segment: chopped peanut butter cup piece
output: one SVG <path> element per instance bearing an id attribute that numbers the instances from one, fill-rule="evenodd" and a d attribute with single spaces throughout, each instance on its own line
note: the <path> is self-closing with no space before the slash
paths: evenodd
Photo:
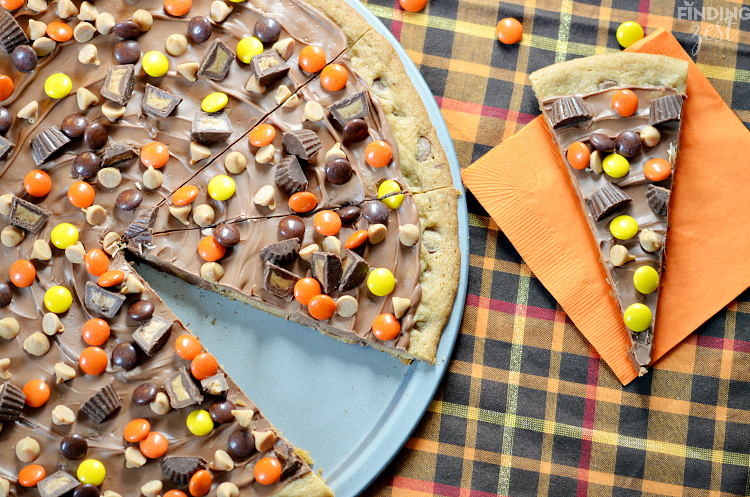
<path id="1" fill-rule="evenodd" d="M 348 122 L 354 119 L 362 119 L 369 114 L 369 107 L 366 93 L 360 92 L 350 97 L 332 104 L 329 108 L 332 116 L 341 126 L 345 126 Z"/>
<path id="2" fill-rule="evenodd" d="M 39 232 L 51 214 L 38 206 L 20 198 L 14 196 L 11 202 L 10 224 L 21 228 L 32 233 Z"/>
<path id="3" fill-rule="evenodd" d="M 146 84 L 146 86 L 141 104 L 143 110 L 147 113 L 159 118 L 167 118 L 175 108 L 182 102 L 182 98 L 178 97 L 167 91 L 154 86 L 150 84 Z"/>
<path id="4" fill-rule="evenodd" d="M 270 263 L 266 263 L 263 285 L 264 289 L 282 299 L 291 300 L 294 291 L 294 287 L 299 277 L 293 273 Z"/>
<path id="5" fill-rule="evenodd" d="M 190 374 L 184 366 L 168 377 L 164 384 L 164 388 L 168 396 L 173 409 L 179 409 L 200 403 L 204 400 L 200 391 L 194 383 Z"/>
<path id="6" fill-rule="evenodd" d="M 157 316 L 153 316 L 147 321 L 142 324 L 132 335 L 133 339 L 140 348 L 150 357 L 154 355 L 168 340 L 173 326 L 173 322 L 164 319 Z"/>
<path id="7" fill-rule="evenodd" d="M 220 142 L 225 141 L 232 135 L 232 126 L 228 117 L 224 112 L 210 113 L 200 111 L 195 114 L 193 121 L 191 136 L 192 140 L 207 145 Z"/>
<path id="8" fill-rule="evenodd" d="M 337 255 L 325 252 L 316 252 L 312 254 L 311 261 L 312 276 L 320 282 L 323 292 L 329 294 L 336 290 L 341 280 L 343 271 L 341 260 Z"/>
<path id="9" fill-rule="evenodd" d="M 108 70 L 106 78 L 100 92 L 102 96 L 112 101 L 124 106 L 128 103 L 132 95 L 135 83 L 134 64 L 121 65 L 111 66 Z"/>
<path id="10" fill-rule="evenodd" d="M 88 309 L 101 315 L 107 318 L 113 318 L 121 307 L 126 298 L 124 295 L 107 290 L 90 281 L 86 283 L 85 292 L 85 304 Z"/>
<path id="11" fill-rule="evenodd" d="M 225 77 L 235 57 L 235 53 L 225 44 L 220 40 L 216 39 L 209 47 L 201 62 L 200 66 L 196 74 L 213 80 L 223 80 Z"/>
<path id="12" fill-rule="evenodd" d="M 276 50 L 267 50 L 251 58 L 250 64 L 258 84 L 264 86 L 269 84 L 286 76 L 290 69 L 288 65 Z"/>
<path id="13" fill-rule="evenodd" d="M 283 241 L 265 246 L 259 253 L 260 257 L 267 262 L 279 266 L 287 265 L 295 261 L 299 255 L 300 243 L 297 238 L 292 238 Z"/>

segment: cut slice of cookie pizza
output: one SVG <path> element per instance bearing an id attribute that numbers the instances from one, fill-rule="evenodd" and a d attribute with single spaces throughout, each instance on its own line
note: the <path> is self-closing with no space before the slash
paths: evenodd
<path id="1" fill-rule="evenodd" d="M 579 198 L 584 213 L 600 252 L 600 257 L 632 343 L 629 354 L 635 370 L 644 375 L 651 361 L 651 352 L 668 225 L 669 200 L 678 147 L 682 107 L 687 79 L 687 62 L 659 55 L 619 53 L 577 59 L 547 67 L 532 73 L 531 83 Z"/>

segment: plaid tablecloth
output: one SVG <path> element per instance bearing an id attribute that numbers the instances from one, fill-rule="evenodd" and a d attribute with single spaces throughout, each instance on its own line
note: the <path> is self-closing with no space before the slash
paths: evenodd
<path id="1" fill-rule="evenodd" d="M 652 372 L 624 388 L 529 269 L 497 226 L 469 192 L 470 254 L 469 286 L 461 330 L 446 377 L 424 418 L 399 455 L 365 494 L 369 496 L 428 496 L 483 497 L 493 495 L 525 496 L 750 495 L 750 291 L 743 294 L 663 359 Z M 526 75 L 539 68 L 568 59 L 619 50 L 614 33 L 621 22 L 636 21 L 649 33 L 659 27 L 671 30 L 743 122 L 750 123 L 750 8 L 739 2 L 669 0 L 543 1 L 513 4 L 487 0 L 430 0 L 425 11 L 413 14 L 402 11 L 397 0 L 367 0 L 368 7 L 388 26 L 420 69 L 435 96 L 453 138 L 461 168 L 466 167 L 540 114 Z M 495 24 L 504 17 L 515 17 L 524 24 L 524 37 L 519 45 L 504 46 L 495 39 Z M 710 167 L 750 167 L 746 164 L 706 164 Z"/>

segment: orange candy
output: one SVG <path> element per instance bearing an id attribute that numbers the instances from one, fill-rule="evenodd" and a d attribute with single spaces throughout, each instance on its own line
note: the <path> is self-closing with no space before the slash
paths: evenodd
<path id="1" fill-rule="evenodd" d="M 141 162 L 147 167 L 153 167 L 157 169 L 164 167 L 169 159 L 169 152 L 167 146 L 157 141 L 153 141 L 143 146 L 141 150 L 140 157 Z"/>
<path id="2" fill-rule="evenodd" d="M 297 281 L 294 288 L 294 297 L 302 305 L 308 305 L 311 299 L 316 296 L 321 294 L 321 287 L 319 283 L 315 278 L 309 277 L 305 277 Z"/>
<path id="3" fill-rule="evenodd" d="M 212 354 L 208 353 L 200 353 L 192 360 L 191 367 L 191 373 L 196 379 L 200 381 L 215 375 L 218 371 L 218 362 Z"/>
<path id="4" fill-rule="evenodd" d="M 88 347 L 82 351 L 79 361 L 80 368 L 85 373 L 89 375 L 99 375 L 105 372 L 108 362 L 108 357 L 105 351 L 98 347 Z"/>
<path id="5" fill-rule="evenodd" d="M 31 380 L 25 384 L 22 390 L 26 397 L 25 402 L 30 407 L 35 408 L 43 406 L 49 400 L 50 394 L 50 388 L 45 381 L 36 379 L 35 380 Z"/>
<path id="6" fill-rule="evenodd" d="M 23 6 L 25 2 L 25 0 L 0 0 L 0 5 L 6 9 L 9 10 L 15 10 Z"/>
<path id="7" fill-rule="evenodd" d="M 574 142 L 569 148 L 566 155 L 569 163 L 575 169 L 582 170 L 589 166 L 590 162 L 590 152 L 587 146 L 582 142 Z"/>
<path id="8" fill-rule="evenodd" d="M 276 483 L 280 478 L 282 471 L 281 464 L 276 458 L 270 457 L 264 457 L 257 461 L 254 467 L 254 475 L 257 482 L 263 485 L 268 485 Z"/>
<path id="9" fill-rule="evenodd" d="M 44 468 L 39 465 L 33 464 L 22 468 L 18 475 L 18 484 L 24 487 L 35 487 L 39 482 L 45 478 L 46 472 Z"/>
<path id="10" fill-rule="evenodd" d="M 638 98 L 632 90 L 625 89 L 617 91 L 613 96 L 611 103 L 614 110 L 623 117 L 628 117 L 633 115 L 638 109 Z"/>
<path id="11" fill-rule="evenodd" d="M 313 222 L 315 228 L 322 236 L 334 236 L 340 231 L 342 223 L 341 219 L 336 212 L 329 210 L 323 210 L 315 214 Z"/>
<path id="12" fill-rule="evenodd" d="M 34 281 L 36 274 L 35 268 L 31 262 L 23 259 L 19 259 L 12 264 L 10 268 L 10 280 L 16 287 L 25 288 L 31 285 Z"/>
<path id="13" fill-rule="evenodd" d="M 186 185 L 177 189 L 172 195 L 172 201 L 173 205 L 180 206 L 191 204 L 198 196 L 199 190 L 196 186 L 192 185 Z"/>
<path id="14" fill-rule="evenodd" d="M 131 421 L 124 427 L 124 438 L 129 442 L 139 442 L 146 439 L 151 429 L 150 423 L 145 419 L 139 418 Z"/>
<path id="15" fill-rule="evenodd" d="M 344 88 L 348 80 L 348 75 L 346 70 L 343 65 L 332 63 L 323 68 L 320 77 L 321 85 L 326 89 L 330 91 L 338 91 Z"/>
<path id="16" fill-rule="evenodd" d="M 208 262 L 214 262 L 222 258 L 226 252 L 226 247 L 225 247 L 218 243 L 213 235 L 209 235 L 200 241 L 197 249 L 199 256 Z"/>
<path id="17" fill-rule="evenodd" d="M 109 268 L 109 258 L 103 250 L 99 249 L 92 249 L 85 254 L 84 261 L 85 267 L 90 274 L 98 277 L 105 273 Z"/>
<path id="18" fill-rule="evenodd" d="M 671 174 L 671 164 L 667 160 L 660 158 L 655 158 L 648 160 L 644 166 L 644 174 L 649 180 L 656 181 L 662 181 L 668 178 Z"/>
<path id="19" fill-rule="evenodd" d="M 88 345 L 95 346 L 100 346 L 106 343 L 110 336 L 110 326 L 105 320 L 98 318 L 91 318 L 83 325 L 82 332 L 82 338 Z"/>
<path id="20" fill-rule="evenodd" d="M 272 143 L 276 135 L 276 129 L 271 124 L 259 124 L 253 128 L 249 134 L 249 140 L 250 144 L 256 147 L 262 147 Z"/>
<path id="21" fill-rule="evenodd" d="M 505 18 L 498 22 L 496 29 L 496 35 L 499 41 L 505 44 L 513 44 L 517 43 L 521 40 L 523 32 L 523 26 L 516 18 Z"/>
<path id="22" fill-rule="evenodd" d="M 305 71 L 309 73 L 315 73 L 323 69 L 326 63 L 326 56 L 323 49 L 314 45 L 308 45 L 301 50 L 299 57 L 299 66 Z"/>
<path id="23" fill-rule="evenodd" d="M 201 353 L 202 348 L 197 338 L 191 335 L 184 334 L 178 337 L 175 343 L 175 351 L 177 355 L 183 359 L 192 361 L 195 357 Z"/>
<path id="24" fill-rule="evenodd" d="M 49 37 L 55 41 L 60 42 L 66 42 L 72 39 L 74 33 L 72 28 L 66 24 L 59 21 L 55 21 L 50 23 L 47 27 L 46 32 Z"/>
<path id="25" fill-rule="evenodd" d="M 391 340 L 397 337 L 400 331 L 400 324 L 397 318 L 393 314 L 385 313 L 377 316 L 373 322 L 372 327 L 373 334 L 380 340 L 385 341 Z"/>
<path id="26" fill-rule="evenodd" d="M 192 6 L 192 0 L 165 0 L 164 5 L 165 10 L 170 14 L 177 17 L 186 15 L 190 10 Z"/>
<path id="27" fill-rule="evenodd" d="M 323 293 L 312 298 L 308 303 L 308 311 L 313 318 L 320 320 L 325 320 L 331 318 L 334 314 L 336 310 L 336 304 L 333 298 Z"/>
<path id="28" fill-rule="evenodd" d="M 98 277 L 97 285 L 105 288 L 114 286 L 120 283 L 124 280 L 124 272 L 119 270 L 111 270 L 107 271 Z"/>
<path id="29" fill-rule="evenodd" d="M 199 470 L 193 474 L 189 482 L 189 492 L 192 497 L 201 497 L 205 495 L 210 491 L 213 480 L 210 472 L 206 470 Z"/>
<path id="30" fill-rule="evenodd" d="M 68 190 L 68 198 L 73 206 L 84 209 L 91 206 L 94 202 L 95 194 L 94 188 L 89 184 L 83 181 L 79 181 L 72 183 Z"/>
<path id="31" fill-rule="evenodd" d="M 366 146 L 365 154 L 366 162 L 371 166 L 375 168 L 381 168 L 386 166 L 392 161 L 392 150 L 390 146 L 386 141 L 380 140 L 375 140 Z"/>
<path id="32" fill-rule="evenodd" d="M 0 75 L 0 101 L 5 100 L 10 97 L 14 89 L 14 84 L 10 77 L 6 75 Z"/>
<path id="33" fill-rule="evenodd" d="M 158 432 L 151 431 L 144 440 L 140 441 L 139 446 L 141 453 L 146 457 L 150 459 L 155 459 L 164 456 L 168 449 L 168 441 L 165 436 Z"/>
<path id="34" fill-rule="evenodd" d="M 172 490 L 169 490 L 163 494 L 163 497 L 188 497 L 185 493 L 180 490 L 174 489 L 170 489 Z"/>
<path id="35" fill-rule="evenodd" d="M 44 197 L 51 191 L 51 179 L 47 173 L 38 169 L 28 172 L 24 179 L 24 187 L 28 194 L 35 197 Z"/>
<path id="36" fill-rule="evenodd" d="M 359 247 L 365 243 L 368 239 L 368 231 L 363 229 L 364 230 L 358 230 L 348 237 L 345 243 L 345 248 L 350 249 L 355 249 Z"/>
<path id="37" fill-rule="evenodd" d="M 294 194 L 290 197 L 288 202 L 290 209 L 296 212 L 304 213 L 312 211 L 317 205 L 317 199 L 313 193 L 308 191 L 302 191 Z"/>

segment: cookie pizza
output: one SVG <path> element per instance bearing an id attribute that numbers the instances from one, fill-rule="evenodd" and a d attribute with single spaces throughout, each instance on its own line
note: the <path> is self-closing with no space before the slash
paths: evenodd
<path id="1" fill-rule="evenodd" d="M 401 359 L 432 362 L 457 290 L 459 265 L 456 196 L 448 163 L 424 108 L 393 48 L 343 1 L 308 0 L 91 2 L 31 0 L 0 2 L 0 128 L 0 253 L 0 409 L 0 445 L 11 448 L 0 457 L 0 495 L 84 496 L 213 495 L 332 496 L 310 456 L 285 439 L 186 328 L 125 259 L 133 256 L 191 282 L 346 341 L 380 348 Z"/>

